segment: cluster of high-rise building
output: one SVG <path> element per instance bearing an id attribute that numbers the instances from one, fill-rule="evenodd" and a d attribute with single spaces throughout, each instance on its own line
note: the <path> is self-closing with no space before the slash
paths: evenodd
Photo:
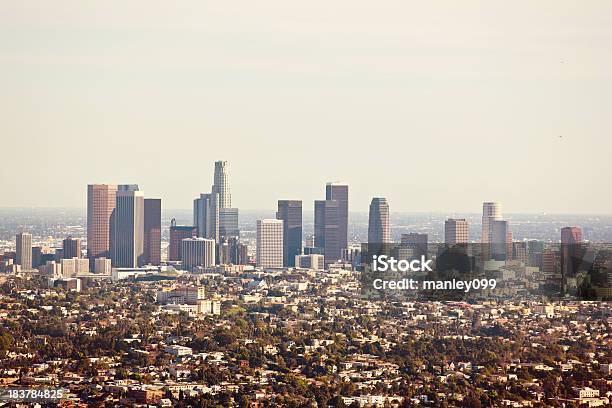
<path id="1" fill-rule="evenodd" d="M 483 202 L 482 229 L 482 237 L 480 242 L 485 243 L 498 243 L 502 244 L 504 248 L 507 243 L 512 241 L 512 236 L 510 231 L 508 221 L 502 220 L 501 205 L 496 202 Z M 371 202 L 369 212 L 368 235 L 368 243 L 388 243 L 392 242 L 390 230 L 389 212 L 389 205 L 386 198 L 382 197 L 374 197 Z M 469 242 L 469 228 L 468 221 L 463 218 L 450 218 L 445 221 L 444 230 L 444 242 L 448 244 L 464 244 Z M 409 233 L 407 234 L 402 234 L 401 241 L 406 244 L 421 245 L 427 245 L 427 234 Z"/>
<path id="2" fill-rule="evenodd" d="M 145 198 L 144 193 L 135 185 L 92 184 L 88 186 L 87 221 L 87 255 L 93 267 L 95 259 L 110 259 L 113 268 L 136 268 L 146 265 L 161 265 L 161 200 Z M 177 225 L 174 219 L 170 227 L 170 244 L 168 250 L 168 262 L 182 262 L 188 268 L 205 267 L 213 265 L 218 261 L 216 247 L 217 243 L 239 237 L 238 222 L 238 209 L 231 207 L 231 196 L 226 161 L 215 162 L 214 182 L 210 193 L 202 194 L 194 202 L 194 224 L 187 226 Z"/>
<path id="3" fill-rule="evenodd" d="M 325 265 L 336 262 L 346 257 L 348 246 L 348 185 L 343 183 L 327 183 L 325 194 L 325 200 L 315 200 L 314 205 L 314 239 L 313 246 L 303 247 L 303 231 L 302 200 L 279 200 L 275 219 L 257 220 L 257 243 L 256 256 L 257 266 L 264 268 L 297 267 L 308 267 L 321 268 Z"/>
<path id="4" fill-rule="evenodd" d="M 145 265 L 161 265 L 161 199 L 145 198 L 144 193 L 134 184 L 115 185 L 111 184 L 92 184 L 88 186 L 87 201 L 87 256 L 92 267 L 98 257 L 110 259 L 113 267 L 126 268 L 133 268 Z"/>
<path id="5" fill-rule="evenodd" d="M 257 224 L 257 265 L 264 268 L 281 267 L 292 267 L 322 269 L 329 264 L 348 259 L 350 252 L 348 244 L 348 184 L 335 182 L 326 184 L 325 200 L 314 200 L 314 235 L 312 241 L 304 247 L 303 242 L 302 200 L 279 200 L 275 219 L 259 220 Z"/>
<path id="6" fill-rule="evenodd" d="M 238 220 L 239 212 L 232 204 L 227 161 L 216 161 L 214 167 L 213 183 L 210 193 L 203 193 L 193 202 L 193 225 L 178 225 L 173 218 L 169 230 L 168 263 L 181 263 L 182 268 L 190 270 L 228 264 L 244 265 L 253 263 L 262 268 L 302 267 L 321 269 L 339 261 L 352 262 L 358 257 L 359 249 L 348 247 L 348 228 L 349 188 L 345 183 L 332 182 L 325 185 L 325 200 L 314 200 L 314 234 L 311 241 L 304 246 L 302 200 L 279 200 L 275 219 L 257 220 L 255 260 L 250 258 L 247 245 L 241 242 Z M 161 265 L 161 199 L 147 198 L 136 184 L 90 184 L 87 189 L 87 255 L 84 263 L 80 239 L 67 236 L 51 260 L 40 251 L 40 247 L 32 247 L 32 236 L 25 232 L 17 234 L 15 261 L 24 270 L 40 267 L 55 275 L 65 269 L 60 275 L 67 277 L 91 271 L 108 275 L 112 268 L 138 268 L 145 265 Z M 500 261 L 511 259 L 535 262 L 542 265 L 542 270 L 554 269 L 558 260 L 564 261 L 565 275 L 571 275 L 572 259 L 580 259 L 581 230 L 576 227 L 566 227 L 561 232 L 561 242 L 565 247 L 555 254 L 548 249 L 534 247 L 531 242 L 513 242 L 509 222 L 503 219 L 500 202 L 484 202 L 482 210 L 482 230 L 480 243 L 487 244 L 489 259 Z M 392 243 L 389 203 L 385 197 L 374 197 L 369 206 L 368 243 Z M 468 221 L 463 218 L 448 218 L 444 224 L 444 243 L 453 245 L 468 244 L 470 235 Z M 412 255 L 427 254 L 428 236 L 417 231 L 401 234 L 401 244 L 412 249 Z"/>
<path id="7" fill-rule="evenodd" d="M 482 229 L 482 237 L 480 242 L 485 243 L 498 243 L 502 244 L 504 249 L 507 243 L 512 241 L 512 236 L 510 231 L 508 221 L 502 220 L 501 205 L 495 202 L 483 202 Z M 390 231 L 389 210 L 389 205 L 386 198 L 382 197 L 374 197 L 371 202 L 369 212 L 368 237 L 368 243 L 391 243 L 392 239 Z M 450 218 L 445 221 L 444 230 L 444 242 L 447 244 L 466 244 L 469 240 L 469 226 L 468 221 L 464 218 Z M 401 239 L 402 243 L 414 245 L 427 245 L 427 235 L 415 233 L 402 234 Z"/>

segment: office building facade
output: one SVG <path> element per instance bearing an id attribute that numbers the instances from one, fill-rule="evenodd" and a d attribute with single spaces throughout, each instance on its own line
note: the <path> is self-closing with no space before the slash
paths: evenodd
<path id="1" fill-rule="evenodd" d="M 28 233 L 23 232 L 16 234 L 16 263 L 21 266 L 22 270 L 32 270 L 32 235 Z"/>
<path id="2" fill-rule="evenodd" d="M 276 215 L 276 219 L 283 221 L 283 266 L 290 267 L 296 266 L 295 263 L 296 256 L 302 254 L 302 201 L 298 200 L 278 200 L 278 209 Z"/>
<path id="3" fill-rule="evenodd" d="M 389 216 L 389 206 L 386 198 L 376 197 L 372 199 L 369 209 L 368 232 L 368 244 L 382 244 L 391 242 Z"/>
<path id="4" fill-rule="evenodd" d="M 161 199 L 154 199 L 146 198 L 144 201 L 144 245 L 144 260 L 145 264 L 156 265 L 161 265 Z"/>
<path id="5" fill-rule="evenodd" d="M 111 241 L 111 217 L 116 205 L 116 199 L 117 185 L 107 184 L 89 184 L 87 190 L 87 256 L 93 263 L 93 259 L 100 257 L 110 257 Z"/>
<path id="6" fill-rule="evenodd" d="M 144 193 L 141 191 L 120 188 L 116 195 L 116 207 L 113 216 L 113 235 L 111 256 L 112 262 L 114 267 L 123 268 L 133 268 L 141 266 L 145 264 L 144 246 Z"/>
<path id="7" fill-rule="evenodd" d="M 256 262 L 258 267 L 263 268 L 279 268 L 283 266 L 283 221 L 275 219 L 265 219 L 261 220 L 257 220 L 256 231 Z"/>
<path id="8" fill-rule="evenodd" d="M 469 239 L 469 227 L 467 219 L 454 219 L 452 218 L 445 221 L 445 244 L 467 244 Z"/>

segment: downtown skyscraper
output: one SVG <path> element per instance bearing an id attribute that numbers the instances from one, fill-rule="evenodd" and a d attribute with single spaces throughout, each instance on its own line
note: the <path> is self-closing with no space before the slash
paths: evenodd
<path id="1" fill-rule="evenodd" d="M 302 253 L 302 200 L 278 200 L 278 210 L 276 214 L 276 219 L 283 221 L 283 266 L 291 267 L 295 267 L 295 257 Z"/>
<path id="2" fill-rule="evenodd" d="M 349 198 L 348 196 L 349 188 L 347 184 L 335 182 L 331 182 L 326 184 L 326 200 L 333 200 L 338 202 L 338 242 L 340 250 L 341 251 L 348 248 L 348 213 L 349 203 L 348 205 Z"/>
<path id="3" fill-rule="evenodd" d="M 340 260 L 342 255 L 342 251 L 348 249 L 348 185 L 341 183 L 327 183 L 326 188 L 326 200 L 315 200 L 315 246 L 323 249 L 326 265 Z"/>
<path id="4" fill-rule="evenodd" d="M 497 219 L 491 219 L 489 225 L 489 241 L 488 241 L 491 259 L 498 261 L 505 261 L 510 259 L 512 254 L 511 245 L 511 235 L 508 221 Z"/>
<path id="5" fill-rule="evenodd" d="M 152 265 L 161 265 L 161 199 L 145 198 L 144 201 L 144 222 L 143 226 L 144 230 L 144 263 Z"/>
<path id="6" fill-rule="evenodd" d="M 197 229 L 197 233 L 199 237 L 209 238 L 219 242 L 221 237 L 238 236 L 238 208 L 232 208 L 231 194 L 229 182 L 228 165 L 227 161 L 217 161 L 215 164 L 212 189 L 210 193 L 202 193 L 199 198 L 194 199 L 193 212 L 194 225 Z"/>
<path id="7" fill-rule="evenodd" d="M 22 270 L 28 270 L 32 269 L 32 235 L 28 233 L 23 232 L 16 235 L 16 263 L 20 265 Z"/>
<path id="8" fill-rule="evenodd" d="M 275 219 L 265 219 L 261 220 L 257 220 L 256 227 L 256 263 L 259 268 L 281 268 L 283 265 L 283 221 Z"/>
<path id="9" fill-rule="evenodd" d="M 469 237 L 469 227 L 467 219 L 458 219 L 450 218 L 445 221 L 445 244 L 464 244 L 468 243 Z"/>
<path id="10" fill-rule="evenodd" d="M 482 230 L 481 243 L 488 244 L 483 250 L 483 254 L 484 258 L 502 261 L 511 259 L 512 255 L 512 234 L 510 228 L 510 223 L 502 219 L 501 204 L 497 202 L 483 202 L 482 225 Z"/>
<path id="11" fill-rule="evenodd" d="M 369 209 L 368 234 L 368 244 L 382 244 L 391 242 L 389 218 L 389 206 L 385 197 L 376 197 L 372 199 Z"/>
<path id="12" fill-rule="evenodd" d="M 340 203 L 335 200 L 317 200 L 315 203 L 315 218 L 314 222 L 315 234 L 315 246 L 321 249 L 324 255 L 326 265 L 340 260 L 342 251 L 340 233 Z"/>
<path id="13" fill-rule="evenodd" d="M 212 194 L 218 194 L 218 204 L 219 208 L 231 208 L 231 194 L 229 182 L 228 167 L 227 161 L 216 161 L 214 169 L 214 178 L 213 176 L 214 183 L 212 187 Z"/>
<path id="14" fill-rule="evenodd" d="M 196 228 L 198 237 L 217 239 L 219 235 L 219 227 L 218 194 L 202 193 L 199 198 L 194 199 L 193 208 L 193 223 Z"/>
<path id="15" fill-rule="evenodd" d="M 102 257 L 110 258 L 111 240 L 111 217 L 116 206 L 116 201 L 117 185 L 109 184 L 89 184 L 87 190 L 87 255 L 90 260 L 90 265 L 93 265 L 93 259 Z"/>
<path id="16" fill-rule="evenodd" d="M 112 241 L 111 259 L 114 267 L 133 268 L 141 266 L 146 263 L 144 251 L 144 193 L 136 188 L 138 187 L 125 185 L 126 186 L 120 186 L 116 194 L 116 207 L 113 216 L 112 228 L 113 232 Z"/>
<path id="17" fill-rule="evenodd" d="M 491 229 L 492 221 L 497 220 L 502 220 L 501 208 L 501 204 L 497 202 L 483 202 L 482 223 L 482 228 L 481 243 L 487 243 L 491 242 Z"/>
<path id="18" fill-rule="evenodd" d="M 585 253 L 585 249 L 583 245 L 582 230 L 578 227 L 565 227 L 561 229 L 560 263 L 561 275 L 561 282 L 563 294 L 568 291 L 568 280 L 575 277 L 583 262 L 583 258 Z"/>

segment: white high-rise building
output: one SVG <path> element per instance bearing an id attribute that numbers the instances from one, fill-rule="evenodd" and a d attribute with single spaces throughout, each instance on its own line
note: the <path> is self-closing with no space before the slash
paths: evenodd
<path id="1" fill-rule="evenodd" d="M 32 235 L 28 233 L 20 233 L 16 235 L 16 263 L 20 265 L 22 270 L 28 270 L 32 269 Z"/>
<path id="2" fill-rule="evenodd" d="M 219 195 L 219 201 L 218 199 L 219 208 L 231 208 L 231 194 L 230 189 L 228 172 L 227 171 L 228 165 L 227 161 L 215 161 L 214 178 L 214 183 L 212 189 L 212 193 L 215 194 L 215 193 Z"/>
<path id="3" fill-rule="evenodd" d="M 138 191 L 136 186 L 127 185 L 123 188 L 120 187 L 116 194 L 116 207 L 113 216 L 113 231 L 112 262 L 114 267 L 127 268 L 133 268 L 141 266 L 145 264 L 144 248 L 144 192 Z"/>
<path id="4" fill-rule="evenodd" d="M 257 237 L 256 256 L 257 266 L 261 268 L 279 268 L 283 266 L 283 221 L 275 219 L 264 219 L 262 220 L 257 220 L 256 239 Z"/>
<path id="5" fill-rule="evenodd" d="M 208 239 L 200 237 L 196 238 L 187 238 L 182 240 L 181 243 L 182 267 L 186 270 L 190 270 L 196 267 L 210 267 L 215 265 L 215 248 L 216 244 L 214 239 Z"/>
<path id="6" fill-rule="evenodd" d="M 482 232 L 481 243 L 487 243 L 491 242 L 491 227 L 492 221 L 497 220 L 502 220 L 501 208 L 501 204 L 497 202 L 483 202 L 482 227 Z"/>
<path id="7" fill-rule="evenodd" d="M 214 180 L 210 193 L 202 193 L 199 198 L 194 199 L 193 218 L 193 222 L 197 229 L 197 233 L 199 237 L 213 239 L 218 242 L 222 236 L 237 236 L 238 226 L 238 208 L 231 208 L 231 194 L 227 169 L 228 165 L 227 161 L 215 161 Z"/>

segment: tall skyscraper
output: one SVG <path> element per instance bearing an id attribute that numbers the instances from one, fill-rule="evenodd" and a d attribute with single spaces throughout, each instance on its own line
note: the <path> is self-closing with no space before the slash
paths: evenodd
<path id="1" fill-rule="evenodd" d="M 216 161 L 214 171 L 214 183 L 212 189 L 212 194 L 219 194 L 219 208 L 228 208 L 232 207 L 231 202 L 231 195 L 229 181 L 228 170 L 228 165 L 227 161 Z"/>
<path id="2" fill-rule="evenodd" d="M 468 243 L 469 237 L 469 227 L 467 219 L 456 219 L 450 218 L 445 221 L 445 244 L 464 244 Z"/>
<path id="3" fill-rule="evenodd" d="M 33 246 L 32 249 L 32 267 L 35 268 L 39 267 L 39 266 L 43 265 L 42 258 L 42 247 L 40 246 Z"/>
<path id="4" fill-rule="evenodd" d="M 161 265 L 161 199 L 144 199 L 144 263 L 152 265 Z"/>
<path id="5" fill-rule="evenodd" d="M 276 219 L 283 221 L 283 266 L 291 267 L 295 266 L 295 256 L 301 254 L 302 250 L 302 200 L 278 200 L 278 210 L 276 214 Z"/>
<path id="6" fill-rule="evenodd" d="M 561 269 L 562 290 L 564 294 L 567 290 L 567 279 L 570 278 L 575 277 L 583 261 L 584 251 L 582 236 L 582 230 L 578 227 L 565 227 L 561 229 L 560 265 Z"/>
<path id="7" fill-rule="evenodd" d="M 113 266 L 131 268 L 141 266 L 145 264 L 144 247 L 144 192 L 118 188 L 116 195 L 116 206 L 113 218 L 113 246 L 111 256 Z"/>
<path id="8" fill-rule="evenodd" d="M 319 248 L 323 251 L 325 247 L 325 200 L 316 200 L 314 203 L 314 247 Z"/>
<path id="9" fill-rule="evenodd" d="M 323 244 L 323 252 L 326 265 L 339 261 L 342 257 L 342 243 L 341 232 L 342 228 L 341 223 L 341 206 L 339 201 L 333 200 L 325 200 L 323 203 L 323 213 L 322 218 L 323 236 L 322 240 Z"/>
<path id="10" fill-rule="evenodd" d="M 93 265 L 93 259 L 100 257 L 110 258 L 111 238 L 111 217 L 116 205 L 116 198 L 117 186 L 109 184 L 89 184 L 87 192 L 87 255 L 90 260 L 90 265 Z"/>
<path id="11" fill-rule="evenodd" d="M 279 268 L 283 266 L 283 221 L 275 219 L 265 219 L 261 220 L 257 220 L 256 237 L 257 241 L 256 248 L 256 258 L 257 266 L 261 268 Z"/>
<path id="12" fill-rule="evenodd" d="M 238 227 L 238 208 L 231 208 L 231 195 L 228 172 L 228 163 L 225 161 L 217 161 L 215 164 L 213 185 L 210 194 L 202 194 L 194 200 L 194 224 L 197 228 L 197 233 L 199 237 L 203 237 L 214 239 L 218 242 L 222 236 L 228 237 L 237 235 Z"/>
<path id="13" fill-rule="evenodd" d="M 347 184 L 333 182 L 335 183 L 327 183 L 326 188 L 326 200 L 333 200 L 338 202 L 338 236 L 339 248 L 340 250 L 348 248 L 348 209 L 349 205 L 348 203 L 349 199 L 348 194 L 349 189 Z"/>
<path id="14" fill-rule="evenodd" d="M 564 244 L 569 245 L 582 243 L 582 232 L 581 228 L 577 227 L 565 227 L 561 229 L 561 243 Z"/>
<path id="15" fill-rule="evenodd" d="M 32 235 L 28 233 L 23 232 L 16 234 L 16 263 L 20 265 L 22 270 L 28 270 L 32 269 Z"/>
<path id="16" fill-rule="evenodd" d="M 491 232 L 490 225 L 493 220 L 502 220 L 501 208 L 501 204 L 496 202 L 483 202 L 482 226 L 482 230 L 481 243 L 489 243 L 490 241 Z"/>
<path id="17" fill-rule="evenodd" d="M 63 240 L 63 246 L 62 244 L 63 252 L 63 258 L 69 259 L 74 258 L 81 258 L 81 240 L 78 238 L 73 238 L 69 236 Z"/>
<path id="18" fill-rule="evenodd" d="M 368 244 L 382 244 L 391 242 L 389 218 L 389 207 L 386 198 L 376 197 L 372 199 L 369 209 L 368 236 Z"/>
<path id="19" fill-rule="evenodd" d="M 182 267 L 186 270 L 190 270 L 196 267 L 210 267 L 215 265 L 215 248 L 216 244 L 214 240 L 198 237 L 196 238 L 186 238 L 181 241 Z"/>
<path id="20" fill-rule="evenodd" d="M 489 222 L 489 239 L 488 244 L 490 244 L 491 258 L 498 261 L 505 261 L 511 258 L 511 246 L 509 254 L 508 247 L 508 239 L 511 238 L 508 221 L 497 219 L 491 219 Z"/>
<path id="21" fill-rule="evenodd" d="M 168 261 L 181 261 L 182 257 L 181 244 L 182 239 L 190 238 L 196 236 L 196 228 L 192 226 L 180 226 L 176 224 L 176 220 L 172 218 L 171 222 L 169 234 Z"/>
<path id="22" fill-rule="evenodd" d="M 217 240 L 219 237 L 219 211 L 218 202 L 219 194 L 206 194 L 202 193 L 199 198 L 194 199 L 194 224 L 196 227 L 198 236 Z"/>
<path id="23" fill-rule="evenodd" d="M 315 200 L 315 218 L 314 223 L 315 247 L 322 248 L 325 258 L 325 265 L 341 260 L 342 252 L 348 248 L 348 185 L 340 183 L 327 183 L 326 188 L 326 200 Z"/>

